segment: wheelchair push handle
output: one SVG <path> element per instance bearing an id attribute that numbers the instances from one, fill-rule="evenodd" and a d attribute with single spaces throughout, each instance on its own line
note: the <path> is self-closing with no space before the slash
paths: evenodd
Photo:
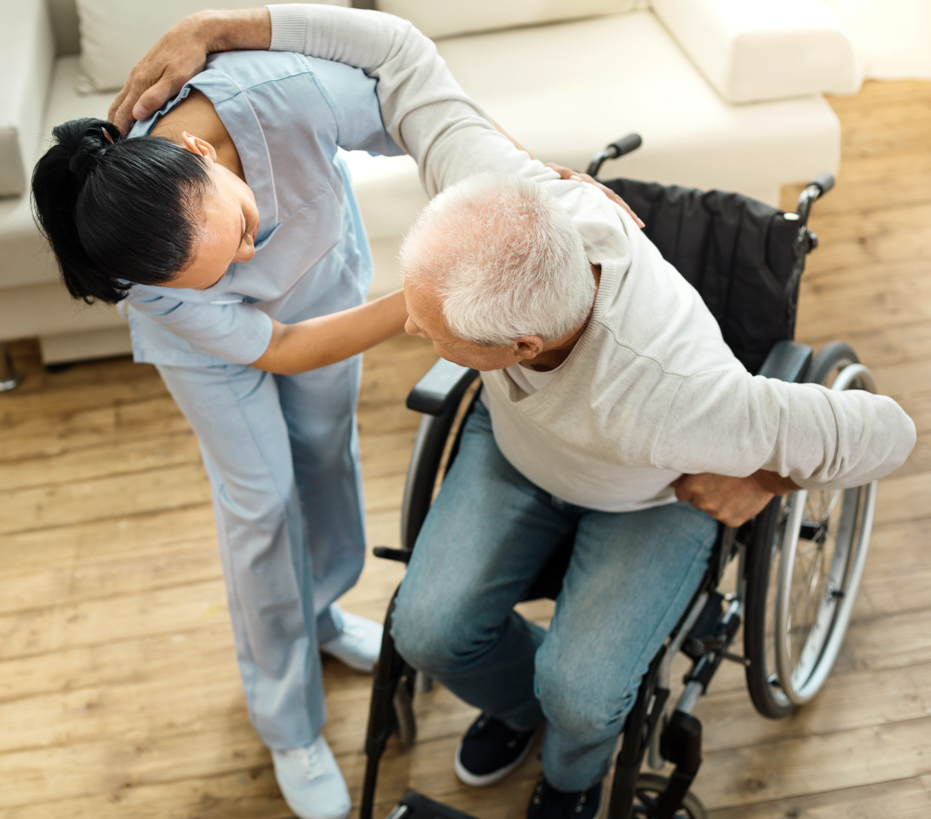
<path id="1" fill-rule="evenodd" d="M 610 159 L 614 159 L 629 153 L 639 148 L 642 144 L 642 137 L 636 133 L 631 133 L 611 143 L 603 150 L 594 156 L 585 172 L 594 178 L 597 175 L 603 163 Z"/>
<path id="2" fill-rule="evenodd" d="M 834 187 L 835 181 L 834 176 L 829 173 L 822 173 L 813 178 L 805 187 L 800 194 L 797 209 L 797 217 L 800 229 L 806 229 L 807 223 L 813 203 L 826 194 Z M 804 251 L 806 253 L 817 246 L 817 238 L 812 234 L 806 239 L 804 233 L 800 233 L 804 241 L 805 246 Z"/>
<path id="3" fill-rule="evenodd" d="M 611 158 L 617 158 L 638 149 L 642 144 L 642 137 L 636 133 L 631 133 L 617 140 L 609 145 L 608 149 L 614 149 L 615 152 Z"/>
<path id="4" fill-rule="evenodd" d="M 819 190 L 819 196 L 823 196 L 833 188 L 835 183 L 835 179 L 833 175 L 829 173 L 822 173 L 812 179 L 809 183 L 810 186 L 816 186 Z"/>

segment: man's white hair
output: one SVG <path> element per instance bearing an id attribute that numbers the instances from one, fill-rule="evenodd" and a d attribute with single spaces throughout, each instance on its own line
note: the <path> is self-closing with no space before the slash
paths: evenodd
<path id="1" fill-rule="evenodd" d="M 399 255 L 408 286 L 430 286 L 440 299 L 442 314 L 455 337 L 487 346 L 509 345 L 522 336 L 538 335 L 545 341 L 559 338 L 578 328 L 586 320 L 594 302 L 595 284 L 579 233 L 564 210 L 538 184 L 514 175 L 478 174 L 449 187 L 430 202 L 404 240 Z"/>

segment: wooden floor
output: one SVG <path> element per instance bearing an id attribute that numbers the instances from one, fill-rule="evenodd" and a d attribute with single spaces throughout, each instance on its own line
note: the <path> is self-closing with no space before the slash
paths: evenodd
<path id="1" fill-rule="evenodd" d="M 81 365 L 56 375 L 42 371 L 34 343 L 18 343 L 13 350 L 27 380 L 17 392 L 0 396 L 0 814 L 4 819 L 144 817 L 179 819 L 268 819 L 291 816 L 276 790 L 268 754 L 250 727 L 236 667 L 206 481 L 194 438 L 152 368 L 120 360 Z M 844 128 L 843 163 L 836 190 L 817 206 L 812 225 L 822 239 L 803 281 L 799 338 L 818 344 L 838 337 L 851 341 L 876 375 L 881 389 L 899 400 L 919 425 L 918 445 L 905 467 L 882 484 L 870 555 L 856 615 L 834 674 L 817 700 L 788 721 L 768 722 L 753 711 L 737 666 L 724 667 L 697 712 L 706 725 L 705 764 L 694 788 L 716 819 L 931 817 L 931 182 L 931 83 L 872 83 L 855 98 L 832 100 Z M 400 399 L 432 360 L 432 352 L 416 339 L 399 339 L 368 355 L 362 398 L 361 420 L 370 543 L 396 544 L 403 473 L 417 420 Z M 424 791 L 485 819 L 521 816 L 539 764 L 532 760 L 498 787 L 478 792 L 457 784 L 450 765 L 454 747 L 473 714 L 441 689 L 419 699 L 420 741 L 407 753 L 392 744 L 383 766 L 381 812 L 408 786 Z M 369 686 L 365 677 L 328 662 L 325 669 L 331 717 L 325 732 L 357 798 Z M 395 565 L 370 560 L 360 583 L 345 599 L 346 608 L 380 619 L 400 572 Z M 791 208 L 797 191 L 787 191 L 784 205 Z"/>

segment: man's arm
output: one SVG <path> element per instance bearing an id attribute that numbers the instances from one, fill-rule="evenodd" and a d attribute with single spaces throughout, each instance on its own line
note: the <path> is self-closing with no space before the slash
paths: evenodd
<path id="1" fill-rule="evenodd" d="M 109 108 L 108 119 L 126 133 L 135 121 L 146 119 L 166 102 L 177 94 L 185 83 L 202 70 L 209 53 L 236 50 L 266 50 L 270 47 L 272 32 L 270 15 L 266 8 L 230 11 L 204 11 L 187 17 L 167 32 L 133 68 L 126 83 Z"/>
<path id="2" fill-rule="evenodd" d="M 667 411 L 663 430 L 653 444 L 652 465 L 688 474 L 708 472 L 743 477 L 764 470 L 791 480 L 797 486 L 811 489 L 856 487 L 885 476 L 903 464 L 917 440 L 914 423 L 893 399 L 859 390 L 833 391 L 815 384 L 791 383 L 747 374 L 741 367 L 685 377 Z"/>
<path id="3" fill-rule="evenodd" d="M 202 65 L 208 53 L 223 48 L 258 48 L 268 46 L 269 20 L 271 50 L 289 50 L 358 67 L 378 80 L 377 91 L 386 128 L 397 143 L 418 161 L 422 183 L 430 196 L 462 179 L 482 171 L 518 174 L 541 183 L 570 215 L 588 246 L 599 246 L 606 257 L 624 255 L 628 248 L 622 232 L 604 227 L 618 224 L 618 211 L 595 186 L 566 178 L 520 150 L 495 129 L 490 118 L 459 88 L 431 41 L 405 20 L 387 14 L 316 4 L 293 4 L 241 12 L 203 13 L 175 26 L 140 63 L 111 109 L 111 118 L 119 125 L 130 124 L 134 98 L 147 83 L 157 83 L 140 97 L 140 114 L 156 109 Z M 627 228 L 639 227 L 637 218 L 632 216 Z"/>

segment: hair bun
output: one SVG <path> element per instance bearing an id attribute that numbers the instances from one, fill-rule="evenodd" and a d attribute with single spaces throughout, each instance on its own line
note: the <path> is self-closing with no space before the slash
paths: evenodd
<path id="1" fill-rule="evenodd" d="M 118 128 L 111 123 L 98 119 L 86 118 L 69 122 L 57 127 L 53 132 L 59 143 L 68 156 L 68 169 L 79 183 L 83 183 L 89 173 L 99 165 L 109 147 L 124 137 Z"/>

